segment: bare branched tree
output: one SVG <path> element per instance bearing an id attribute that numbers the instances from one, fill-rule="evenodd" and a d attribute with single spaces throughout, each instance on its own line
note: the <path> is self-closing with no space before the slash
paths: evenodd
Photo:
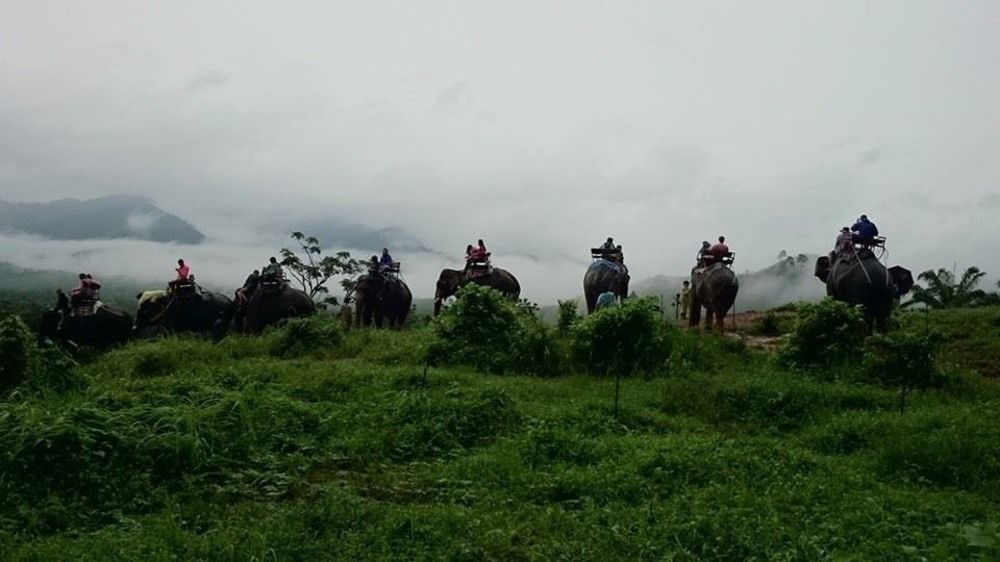
<path id="1" fill-rule="evenodd" d="M 341 283 L 346 292 L 349 286 L 353 289 L 353 277 L 364 270 L 364 261 L 351 257 L 348 251 L 339 251 L 332 255 L 323 255 L 323 251 L 317 238 L 296 231 L 290 235 L 298 244 L 301 249 L 297 252 L 283 247 L 280 252 L 282 258 L 280 262 L 288 276 L 302 288 L 314 301 L 319 295 L 324 295 L 323 303 L 336 304 L 338 299 L 329 296 L 328 281 L 337 276 L 345 276 Z"/>

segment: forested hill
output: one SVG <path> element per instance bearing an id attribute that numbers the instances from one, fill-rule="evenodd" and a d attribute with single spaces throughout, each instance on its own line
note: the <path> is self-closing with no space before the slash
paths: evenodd
<path id="1" fill-rule="evenodd" d="M 201 243 L 205 237 L 197 228 L 181 218 L 161 209 L 148 199 L 141 197 L 119 195 L 87 200 L 63 199 L 46 203 L 19 203 L 0 200 L 0 232 L 32 234 L 56 240 L 115 239 L 130 239 L 191 244 Z"/>

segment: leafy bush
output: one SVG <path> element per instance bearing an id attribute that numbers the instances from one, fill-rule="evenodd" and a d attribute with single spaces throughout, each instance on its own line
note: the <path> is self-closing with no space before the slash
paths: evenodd
<path id="1" fill-rule="evenodd" d="M 572 353 L 579 365 L 591 373 L 599 375 L 614 374 L 629 375 L 637 372 L 648 373 L 664 368 L 671 351 L 671 342 L 667 326 L 660 322 L 659 313 L 654 303 L 645 299 L 629 299 L 620 305 L 602 309 L 580 321 L 572 330 Z"/>
<path id="2" fill-rule="evenodd" d="M 819 367 L 827 368 L 843 364 L 859 354 L 866 332 L 866 327 L 860 310 L 844 303 L 826 297 L 818 303 L 801 305 L 798 318 L 788 340 L 778 354 L 779 362 L 787 366 L 799 368 Z"/>
<path id="3" fill-rule="evenodd" d="M 0 319 L 0 394 L 22 384 L 28 384 L 38 390 L 51 390 L 62 391 L 80 386 L 83 378 L 74 370 L 75 364 L 63 351 L 52 344 L 38 345 L 28 326 L 18 316 L 7 316 Z"/>
<path id="4" fill-rule="evenodd" d="M 32 352 L 34 345 L 30 330 L 18 316 L 7 316 L 0 319 L 0 391 L 15 387 L 27 377 L 32 358 Z"/>
<path id="5" fill-rule="evenodd" d="M 330 317 L 322 315 L 315 315 L 311 317 L 292 319 L 274 329 L 270 335 L 271 341 L 269 352 L 272 356 L 285 358 L 296 357 L 320 352 L 339 345 L 343 339 L 343 333 L 340 324 Z"/>
<path id="6" fill-rule="evenodd" d="M 915 389 L 943 386 L 944 377 L 936 365 L 936 353 L 939 337 L 930 332 L 919 334 L 908 332 L 897 332 L 890 334 L 873 336 L 866 341 L 863 368 L 864 380 L 898 388 Z"/>
<path id="7" fill-rule="evenodd" d="M 465 365 L 492 373 L 516 372 L 540 375 L 553 374 L 560 370 L 561 352 L 552 329 L 541 322 L 535 315 L 535 307 L 524 303 L 512 303 L 506 296 L 492 288 L 469 284 L 459 290 L 457 301 L 439 316 L 434 326 L 434 340 L 429 349 L 430 361 Z"/>
<path id="8" fill-rule="evenodd" d="M 558 300 L 558 312 L 557 327 L 560 334 L 568 334 L 573 325 L 581 319 L 577 309 L 578 307 L 576 300 L 565 300 L 567 301 Z"/>

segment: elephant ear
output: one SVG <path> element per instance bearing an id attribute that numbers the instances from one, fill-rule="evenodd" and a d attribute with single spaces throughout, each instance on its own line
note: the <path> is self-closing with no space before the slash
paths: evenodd
<path id="1" fill-rule="evenodd" d="M 827 282 L 830 269 L 830 260 L 828 256 L 821 256 L 817 259 L 814 271 L 814 275 L 822 281 Z"/>
<path id="2" fill-rule="evenodd" d="M 888 270 L 897 289 L 898 296 L 906 295 L 912 288 L 914 283 L 912 272 L 900 266 L 893 266 Z"/>

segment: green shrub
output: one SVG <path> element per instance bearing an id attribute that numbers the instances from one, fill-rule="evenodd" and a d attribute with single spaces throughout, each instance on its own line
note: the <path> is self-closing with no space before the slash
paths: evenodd
<path id="1" fill-rule="evenodd" d="M 553 329 L 545 325 L 536 316 L 537 307 L 525 302 L 513 303 L 503 294 L 491 288 L 470 284 L 459 290 L 457 301 L 439 316 L 433 327 L 434 339 L 427 354 L 432 362 L 465 365 L 491 373 L 515 372 L 539 375 L 557 374 L 561 368 L 563 354 Z"/>
<path id="2" fill-rule="evenodd" d="M 32 359 L 34 344 L 30 330 L 18 316 L 6 316 L 0 319 L 0 392 L 17 386 L 28 377 Z"/>
<path id="3" fill-rule="evenodd" d="M 269 352 L 272 356 L 286 358 L 290 358 L 319 353 L 339 345 L 343 339 L 343 332 L 339 323 L 331 317 L 325 315 L 317 314 L 310 317 L 292 319 L 271 330 L 268 336 L 270 341 Z"/>
<path id="4" fill-rule="evenodd" d="M 779 362 L 787 366 L 804 369 L 813 367 L 826 368 L 842 365 L 859 356 L 866 333 L 866 327 L 860 310 L 844 303 L 826 298 L 818 303 L 801 305 L 798 318 L 790 335 L 778 355 Z"/>
<path id="5" fill-rule="evenodd" d="M 939 338 L 935 334 L 926 332 L 921 334 L 906 332 L 897 332 L 889 334 L 873 336 L 866 341 L 862 373 L 864 380 L 898 388 L 915 389 L 943 386 L 945 379 L 936 364 L 936 354 Z"/>
<path id="6" fill-rule="evenodd" d="M 578 306 L 576 300 L 565 300 L 567 301 L 558 300 L 558 313 L 557 326 L 559 333 L 564 335 L 569 333 L 570 329 L 580 320 L 580 316 L 578 312 Z"/>
<path id="7" fill-rule="evenodd" d="M 666 368 L 666 363 L 671 351 L 671 341 L 668 327 L 662 323 L 655 303 L 645 299 L 628 299 L 620 305 L 599 310 L 578 323 L 572 330 L 572 351 L 575 361 L 584 369 L 592 374 L 603 375 L 615 374 L 628 375 L 639 372 L 648 374 Z"/>
<path id="8" fill-rule="evenodd" d="M 0 319 L 0 394 L 21 385 L 27 385 L 37 390 L 48 390 L 63 391 L 83 385 L 83 378 L 75 369 L 75 362 L 63 351 L 52 343 L 37 344 L 33 335 L 25 323 L 18 316 L 7 316 Z"/>

